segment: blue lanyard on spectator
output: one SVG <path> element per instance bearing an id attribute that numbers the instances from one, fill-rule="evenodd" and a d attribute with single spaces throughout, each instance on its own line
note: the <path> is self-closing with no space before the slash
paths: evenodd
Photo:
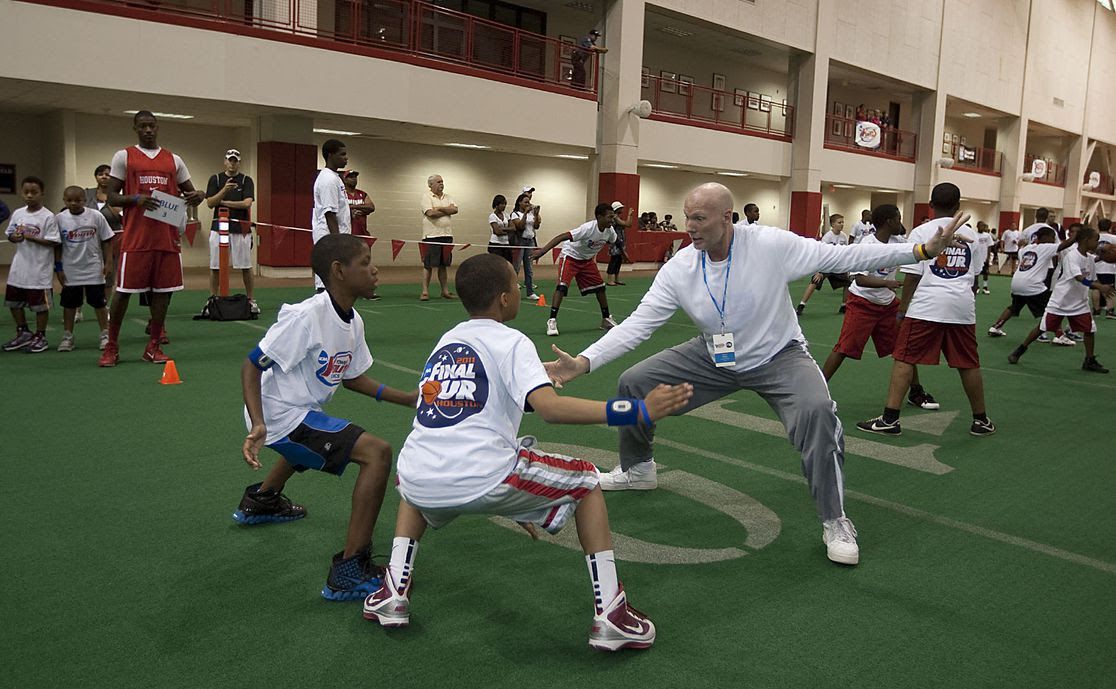
<path id="1" fill-rule="evenodd" d="M 722 300 L 720 304 L 718 304 L 709 287 L 706 271 L 706 251 L 701 251 L 701 260 L 703 279 L 708 293 L 720 318 L 721 326 L 721 334 L 724 334 L 725 328 L 725 316 L 727 304 L 727 288 L 729 281 L 729 275 L 731 270 L 732 250 L 733 241 L 730 241 L 727 259 L 727 263 L 723 289 Z M 735 236 L 732 237 L 734 242 Z"/>

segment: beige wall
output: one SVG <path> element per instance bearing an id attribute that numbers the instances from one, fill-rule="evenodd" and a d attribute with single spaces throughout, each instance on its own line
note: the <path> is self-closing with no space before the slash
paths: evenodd
<path id="1" fill-rule="evenodd" d="M 678 164 L 729 171 L 739 171 L 783 177 L 789 176 L 791 144 L 773 140 L 675 124 L 646 120 L 640 123 L 640 139 L 639 154 L 641 159 L 647 161 L 667 161 Z"/>
<path id="2" fill-rule="evenodd" d="M 782 197 L 781 183 L 777 182 L 698 173 L 679 170 L 670 170 L 640 167 L 640 212 L 654 211 L 661 221 L 666 213 L 674 215 L 673 222 L 682 230 L 684 221 L 683 204 L 688 193 L 698 185 L 709 182 L 716 182 L 728 187 L 733 194 L 736 210 L 743 216 L 742 207 L 749 202 L 757 204 L 760 208 L 760 224 L 785 228 L 790 217 Z"/>
<path id="3" fill-rule="evenodd" d="M 833 59 L 929 89 L 937 88 L 939 44 L 942 26 L 942 0 L 827 0 L 836 4 L 836 23 L 818 27 L 818 42 L 829 46 Z"/>
<path id="4" fill-rule="evenodd" d="M 0 112 L 0 131 L 3 135 L 0 139 L 0 162 L 14 164 L 16 168 L 16 182 L 17 188 L 15 194 L 0 194 L 0 198 L 12 211 L 25 205 L 18 189 L 19 181 L 25 176 L 36 176 L 42 178 L 46 186 L 47 207 L 57 211 L 61 208 L 61 192 L 64 186 L 62 180 L 48 175 L 44 170 L 42 152 L 40 143 L 42 136 L 42 120 L 39 116 Z M 6 241 L 0 241 L 0 263 L 9 265 L 16 246 Z"/>
<path id="5" fill-rule="evenodd" d="M 1027 69 L 1023 100 L 1023 112 L 1028 118 L 1071 132 L 1080 132 L 1084 122 L 1084 104 L 1087 85 L 1092 24 L 1098 4 L 1091 0 L 1032 0 L 1030 28 L 1027 44 Z M 1055 104 L 1055 98 L 1063 100 L 1064 105 Z M 1114 21 L 1110 14 L 1105 21 Z"/>
<path id="6" fill-rule="evenodd" d="M 956 168 L 951 169 L 939 168 L 937 183 L 950 182 L 956 185 L 961 191 L 964 198 L 991 201 L 999 201 L 1002 179 L 998 177 L 960 170 Z"/>
<path id="7" fill-rule="evenodd" d="M 1116 144 L 1116 117 L 1113 118 L 1112 87 L 1116 82 L 1116 15 L 1099 11 L 1093 30 L 1092 49 L 1089 76 L 1090 92 L 1087 99 L 1086 118 L 1086 128 L 1090 137 L 1110 143 Z"/>
<path id="8" fill-rule="evenodd" d="M 1030 5 L 1030 0 L 945 0 L 944 24 L 948 29 L 942 52 L 941 86 L 948 94 L 1004 112 L 1018 115 L 1020 111 L 1027 43 L 1026 39 Z"/>
<path id="9" fill-rule="evenodd" d="M 655 0 L 651 4 L 704 20 L 717 25 L 728 27 L 778 43 L 809 51 L 814 50 L 818 0 L 779 0 L 775 2 L 750 2 L 738 0 Z"/>

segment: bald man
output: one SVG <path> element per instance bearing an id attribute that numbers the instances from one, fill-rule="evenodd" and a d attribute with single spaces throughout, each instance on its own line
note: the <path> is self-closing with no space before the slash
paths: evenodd
<path id="1" fill-rule="evenodd" d="M 802 456 L 802 466 L 822 524 L 828 559 L 852 566 L 860 561 L 855 528 L 844 512 L 843 431 L 821 371 L 810 355 L 792 305 L 786 283 L 817 272 L 842 273 L 910 264 L 937 254 L 949 244 L 958 220 L 924 244 L 869 244 L 846 246 L 823 244 L 774 227 L 732 223 L 733 197 L 726 187 L 713 183 L 694 188 L 684 203 L 685 227 L 693 242 L 664 265 L 634 313 L 575 358 L 554 346 L 558 359 L 545 365 L 552 379 L 559 385 L 600 367 L 638 346 L 681 308 L 703 334 L 647 358 L 623 373 L 618 384 L 620 398 L 641 398 L 659 383 L 692 382 L 695 394 L 679 415 L 742 389 L 754 390 L 769 404 L 786 427 L 789 439 Z M 620 465 L 600 478 L 603 490 L 649 490 L 658 486 L 652 450 L 654 426 L 641 425 L 620 428 Z"/>

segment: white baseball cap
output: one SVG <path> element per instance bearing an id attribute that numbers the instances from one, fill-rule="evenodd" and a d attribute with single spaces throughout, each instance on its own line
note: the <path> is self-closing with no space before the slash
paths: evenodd
<path id="1" fill-rule="evenodd" d="M 624 208 L 624 204 L 619 201 L 614 201 L 611 205 L 611 207 L 613 211 L 617 211 L 623 208 Z"/>
<path id="2" fill-rule="evenodd" d="M 233 148 L 226 151 L 225 158 L 227 159 L 231 159 L 235 158 L 239 161 L 241 157 L 239 150 Z"/>
<path id="3" fill-rule="evenodd" d="M 521 193 L 531 193 L 536 190 L 535 189 L 535 188 L 529 185 L 523 187 Z"/>

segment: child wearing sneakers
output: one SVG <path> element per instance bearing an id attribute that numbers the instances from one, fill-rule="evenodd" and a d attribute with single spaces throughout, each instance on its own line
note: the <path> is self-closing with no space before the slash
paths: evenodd
<path id="1" fill-rule="evenodd" d="M 1034 236 L 1034 242 L 1025 245 L 1019 252 L 1019 261 L 1018 268 L 1011 279 L 1011 303 L 988 330 L 988 334 L 993 337 L 1001 337 L 1007 334 L 1001 329 L 1005 323 L 1013 317 L 1020 315 L 1024 307 L 1028 308 L 1034 317 L 1041 317 L 1044 312 L 1050 296 L 1050 289 L 1046 281 L 1047 273 L 1058 261 L 1059 254 L 1068 247 L 1073 245 L 1074 241 L 1071 237 L 1060 244 L 1055 244 L 1057 236 L 1053 228 L 1047 226 L 1039 229 Z"/>
<path id="2" fill-rule="evenodd" d="M 9 270 L 4 303 L 11 311 L 16 327 L 16 337 L 3 345 L 3 351 L 24 350 L 31 353 L 41 353 L 48 349 L 45 333 L 48 321 L 50 305 L 46 297 L 46 291 L 52 288 L 52 269 L 54 249 L 60 240 L 54 214 L 43 206 L 44 184 L 40 177 L 28 176 L 21 181 L 21 193 L 26 205 L 14 211 L 5 232 L 9 241 L 17 245 Z M 35 314 L 36 326 L 34 334 L 28 329 L 25 308 Z"/>
<path id="3" fill-rule="evenodd" d="M 524 411 L 534 411 L 551 423 L 628 425 L 649 424 L 680 409 L 693 393 L 691 385 L 658 386 L 644 399 L 615 399 L 605 403 L 557 396 L 532 342 L 523 334 L 504 325 L 518 314 L 520 302 L 516 276 L 509 263 L 494 255 L 483 254 L 464 261 L 456 275 L 457 294 L 471 317 L 442 336 L 427 362 L 420 381 L 421 398 L 411 432 L 399 454 L 397 474 L 401 498 L 391 556 L 382 587 L 364 601 L 364 617 L 389 628 L 409 625 L 412 570 L 419 541 L 428 526 L 439 528 L 461 515 L 504 515 L 516 521 L 535 537 L 535 525 L 556 534 L 573 514 L 594 590 L 595 605 L 589 645 L 595 649 L 648 648 L 655 641 L 655 626 L 648 617 L 630 606 L 617 576 L 605 502 L 599 486 L 599 471 L 589 462 L 542 451 L 533 437 L 516 438 Z"/>
<path id="4" fill-rule="evenodd" d="M 1099 256 L 1104 247 L 1110 245 L 1116 245 L 1116 235 L 1112 230 L 1112 221 L 1107 218 L 1101 218 L 1097 223 L 1097 228 L 1100 235 L 1096 253 L 1098 257 L 1095 263 L 1097 275 L 1097 281 L 1103 285 L 1116 285 L 1116 264 L 1100 260 Z M 1098 292 L 1094 315 L 1098 317 L 1102 315 L 1108 319 L 1116 319 L 1116 303 L 1110 298 L 1106 298 Z"/>
<path id="5" fill-rule="evenodd" d="M 370 544 L 392 464 L 390 445 L 347 420 L 330 417 L 322 411 L 339 385 L 377 400 L 414 407 L 418 391 L 405 392 L 391 388 L 363 374 L 374 363 L 365 340 L 364 322 L 353 307 L 356 299 L 373 295 L 378 280 L 367 243 L 349 234 L 330 234 L 317 240 L 310 259 L 315 273 L 326 289 L 299 303 L 282 307 L 277 320 L 241 367 L 246 422 L 250 430 L 243 444 L 243 457 L 252 469 L 260 469 L 259 450 L 265 444 L 281 456 L 263 481 L 247 487 L 233 519 L 242 524 L 291 521 L 305 517 L 306 510 L 285 497 L 282 489 L 295 472 L 312 469 L 340 476 L 351 461 L 360 467 L 352 497 L 352 509 L 344 549 L 335 555 L 322 596 L 328 600 L 359 600 L 381 585 L 381 571 L 370 560 Z"/>
<path id="6" fill-rule="evenodd" d="M 1094 350 L 1096 325 L 1091 314 L 1089 299 L 1089 291 L 1094 289 L 1110 299 L 1116 292 L 1115 287 L 1097 282 L 1094 263 L 1090 253 L 1096 250 L 1099 242 L 1099 234 L 1096 229 L 1076 223 L 1069 227 L 1069 235 L 1077 246 L 1062 255 L 1056 275 L 1056 280 L 1040 324 L 1031 330 L 1023 342 L 1008 357 L 1009 363 L 1016 364 L 1025 352 L 1028 346 L 1039 337 L 1041 331 L 1053 331 L 1058 329 L 1063 318 L 1068 318 L 1069 325 L 1073 330 L 1084 334 L 1085 358 L 1082 365 L 1082 370 L 1108 374 L 1108 370 L 1096 360 Z"/>
<path id="7" fill-rule="evenodd" d="M 54 248 L 55 272 L 62 286 L 60 302 L 63 308 L 64 329 L 62 339 L 57 349 L 61 352 L 73 351 L 75 344 L 73 333 L 75 316 L 84 301 L 94 309 L 100 330 L 100 350 L 104 349 L 108 341 L 108 315 L 105 285 L 106 276 L 111 270 L 104 257 L 110 256 L 111 243 L 115 235 L 102 212 L 85 208 L 85 190 L 77 185 L 65 188 L 63 196 L 66 209 L 54 216 L 62 243 Z"/>

